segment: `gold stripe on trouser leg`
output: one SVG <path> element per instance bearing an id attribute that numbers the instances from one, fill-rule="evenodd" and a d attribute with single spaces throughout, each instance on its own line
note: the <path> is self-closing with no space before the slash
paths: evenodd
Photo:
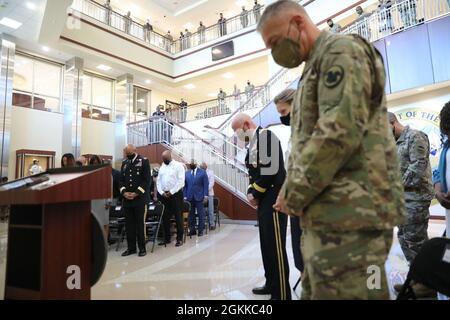
<path id="1" fill-rule="evenodd" d="M 285 295 L 284 272 L 283 262 L 283 258 L 281 255 L 281 250 L 279 230 L 278 215 L 276 212 L 273 212 L 274 228 L 275 237 L 276 243 L 276 247 L 278 262 L 278 267 L 280 282 L 280 297 L 281 301 L 286 299 Z"/>
<path id="2" fill-rule="evenodd" d="M 279 242 L 278 240 L 279 246 L 279 250 L 280 258 L 282 269 L 282 274 L 281 272 L 282 277 L 283 289 L 284 296 L 285 300 L 287 297 L 286 295 L 288 290 L 286 286 L 285 274 L 284 257 L 282 248 L 281 230 L 279 219 L 279 214 L 280 213 L 276 212 L 276 218 L 277 222 L 278 232 Z"/>
<path id="3" fill-rule="evenodd" d="M 147 237 L 146 226 L 145 222 L 146 224 L 147 208 L 147 204 L 145 205 L 144 214 L 144 237 L 146 243 L 147 241 Z"/>

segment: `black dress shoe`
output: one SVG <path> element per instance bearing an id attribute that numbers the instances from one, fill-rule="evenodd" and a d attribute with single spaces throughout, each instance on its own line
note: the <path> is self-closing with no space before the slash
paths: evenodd
<path id="1" fill-rule="evenodd" d="M 195 236 L 197 234 L 196 231 L 193 231 L 189 233 L 189 236 Z"/>
<path id="2" fill-rule="evenodd" d="M 127 250 L 126 251 L 122 253 L 123 258 L 124 257 L 134 254 L 136 254 L 136 250 L 131 250 L 133 251 Z"/>
<path id="3" fill-rule="evenodd" d="M 210 226 L 210 230 L 213 231 L 217 228 L 214 226 Z"/>
<path id="4" fill-rule="evenodd" d="M 265 286 L 261 287 L 258 287 L 253 289 L 252 292 L 253 294 L 258 295 L 267 295 L 271 294 L 271 292 L 269 288 Z"/>
<path id="5" fill-rule="evenodd" d="M 146 256 L 147 252 L 144 250 L 141 251 L 140 250 L 138 256 L 141 257 L 142 257 Z"/>
<path id="6" fill-rule="evenodd" d="M 199 232 L 198 235 L 198 237 L 202 237 L 203 236 L 203 232 Z"/>
<path id="7" fill-rule="evenodd" d="M 158 244 L 160 246 L 164 246 L 171 243 L 171 241 L 163 241 Z"/>
<path id="8" fill-rule="evenodd" d="M 183 244 L 183 242 L 181 241 L 177 241 L 175 246 L 178 247 L 182 246 Z"/>

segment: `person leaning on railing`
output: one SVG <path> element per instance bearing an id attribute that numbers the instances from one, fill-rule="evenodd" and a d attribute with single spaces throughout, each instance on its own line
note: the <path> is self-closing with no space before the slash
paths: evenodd
<path id="1" fill-rule="evenodd" d="M 124 18 L 125 28 L 125 33 L 130 34 L 131 30 L 131 26 L 133 21 L 132 22 L 131 13 L 129 10 L 127 14 Z"/>
<path id="2" fill-rule="evenodd" d="M 111 20 L 112 8 L 110 4 L 110 0 L 107 0 L 105 4 L 103 6 L 105 9 L 105 22 L 107 25 L 111 25 Z"/>
<path id="3" fill-rule="evenodd" d="M 417 0 L 397 0 L 395 1 L 398 7 L 398 9 L 400 13 L 403 24 L 403 28 L 406 28 L 415 25 L 417 22 L 417 14 L 416 10 L 417 4 Z"/>
<path id="4" fill-rule="evenodd" d="M 151 32 L 153 31 L 153 27 L 150 23 L 150 21 L 148 18 L 147 21 L 145 25 L 143 26 L 144 36 L 144 41 L 149 42 L 151 42 L 150 37 L 151 39 Z"/>
<path id="5" fill-rule="evenodd" d="M 260 19 L 261 15 L 261 13 L 262 5 L 257 2 L 259 1 L 255 0 L 255 4 L 253 8 L 254 18 L 255 16 L 255 22 L 258 23 Z"/>
<path id="6" fill-rule="evenodd" d="M 240 14 L 240 19 L 242 27 L 242 28 L 246 28 L 248 26 L 249 22 L 248 16 L 248 12 L 245 7 L 244 5 L 242 8 L 241 16 Z"/>
<path id="7" fill-rule="evenodd" d="M 191 46 L 191 38 L 192 34 L 186 27 L 185 32 L 185 48 L 189 49 Z"/>
<path id="8" fill-rule="evenodd" d="M 202 44 L 205 42 L 205 36 L 206 28 L 201 21 L 200 22 L 199 26 L 197 30 L 199 35 L 199 43 Z"/>
<path id="9" fill-rule="evenodd" d="M 218 21 L 219 32 L 219 36 L 221 37 L 227 34 L 226 21 L 227 20 L 223 17 L 223 13 L 220 13 L 220 17 Z"/>
<path id="10" fill-rule="evenodd" d="M 392 20 L 391 11 L 392 1 L 390 0 L 379 0 L 378 9 L 377 14 L 378 12 L 378 20 L 380 25 L 379 29 L 380 33 L 386 32 L 391 32 L 392 30 Z"/>
<path id="11" fill-rule="evenodd" d="M 166 50 L 170 52 L 171 45 L 173 41 L 173 36 L 171 34 L 170 29 L 165 36 L 165 44 Z"/>

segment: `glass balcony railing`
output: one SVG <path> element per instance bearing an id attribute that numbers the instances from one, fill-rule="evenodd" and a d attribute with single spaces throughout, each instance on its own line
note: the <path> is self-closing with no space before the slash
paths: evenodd
<path id="1" fill-rule="evenodd" d="M 73 0 L 72 9 L 111 27 L 136 38 L 171 54 L 176 54 L 189 49 L 217 39 L 222 37 L 256 25 L 262 13 L 264 7 L 260 6 L 243 14 L 238 15 L 211 26 L 207 27 L 199 27 L 197 32 L 188 34 L 176 40 L 172 37 L 179 37 L 175 34 L 169 35 L 162 35 L 155 31 L 148 30 L 145 25 L 137 21 L 133 21 L 132 17 L 123 15 L 111 9 L 92 0 Z"/>

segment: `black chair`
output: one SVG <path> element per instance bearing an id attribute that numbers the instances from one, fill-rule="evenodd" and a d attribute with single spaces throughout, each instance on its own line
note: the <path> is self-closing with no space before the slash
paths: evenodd
<path id="1" fill-rule="evenodd" d="M 145 225 L 147 232 L 147 242 L 153 242 L 151 253 L 155 252 L 154 251 L 155 245 L 158 239 L 159 232 L 162 224 L 164 212 L 164 205 L 159 202 L 155 203 L 150 203 L 148 206 L 148 210 Z"/>
<path id="2" fill-rule="evenodd" d="M 118 251 L 122 242 L 123 242 L 126 236 L 125 217 L 121 206 L 111 206 L 110 211 L 109 225 L 110 233 L 110 240 L 117 241 L 116 251 Z"/>
<path id="3" fill-rule="evenodd" d="M 220 221 L 219 204 L 220 202 L 218 198 L 214 197 L 214 205 L 215 223 L 215 227 L 219 226 L 219 230 L 220 228 Z"/>
<path id="4" fill-rule="evenodd" d="M 397 297 L 397 300 L 407 300 L 412 299 L 416 300 L 416 296 L 411 284 L 412 281 L 422 284 L 447 296 L 450 296 L 450 239 L 446 238 L 434 238 L 424 243 L 424 244 L 415 258 L 412 263 L 405 282 L 400 292 Z"/>
<path id="5" fill-rule="evenodd" d="M 184 232 L 183 243 L 187 242 L 186 241 L 187 234 L 189 233 L 189 224 L 188 219 L 190 211 L 191 205 L 189 202 L 185 201 L 184 200 L 183 205 L 182 212 L 184 228 Z M 192 239 L 192 237 L 190 234 L 190 239 Z"/>

